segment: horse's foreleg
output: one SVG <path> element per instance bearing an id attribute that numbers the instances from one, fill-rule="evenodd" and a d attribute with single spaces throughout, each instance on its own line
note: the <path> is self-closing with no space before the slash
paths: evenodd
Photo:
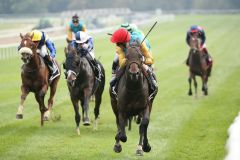
<path id="1" fill-rule="evenodd" d="M 194 84 L 195 92 L 195 96 L 197 99 L 197 85 L 196 76 L 193 76 Z"/>
<path id="2" fill-rule="evenodd" d="M 84 96 L 83 111 L 83 125 L 87 126 L 90 125 L 89 114 L 88 116 L 89 110 L 89 98 L 90 98 L 88 90 L 85 90 L 84 92 Z"/>
<path id="3" fill-rule="evenodd" d="M 202 86 L 203 84 L 202 89 L 203 87 L 202 91 L 204 92 L 204 95 L 208 95 L 208 89 L 207 85 L 208 77 L 209 76 L 206 75 L 202 76 Z"/>
<path id="4" fill-rule="evenodd" d="M 117 128 L 118 128 L 117 133 L 115 137 L 116 142 L 114 146 L 114 150 L 116 153 L 120 153 L 122 150 L 122 148 L 120 142 L 119 136 L 118 136 L 120 132 L 120 128 L 119 123 L 118 115 L 119 114 L 115 113 L 116 118 L 116 122 Z"/>
<path id="5" fill-rule="evenodd" d="M 80 127 L 79 126 L 81 118 L 79 111 L 79 107 L 78 100 L 72 99 L 71 99 L 74 109 L 75 113 L 75 117 L 76 127 L 77 134 L 80 135 Z"/>
<path id="6" fill-rule="evenodd" d="M 38 93 L 35 93 L 35 97 L 39 105 L 39 109 L 41 113 L 41 126 L 45 125 L 44 124 L 44 121 L 43 123 L 44 119 L 44 112 L 47 111 L 47 107 L 46 109 L 44 102 L 44 98 L 46 93 L 46 90 L 42 90 Z"/>
<path id="7" fill-rule="evenodd" d="M 138 155 L 142 155 L 143 153 L 142 154 L 143 150 L 145 152 L 149 152 L 151 149 L 151 147 L 149 143 L 148 142 L 147 134 L 147 130 L 149 122 L 150 113 L 149 110 L 149 106 L 145 109 L 144 113 L 141 123 L 139 127 L 139 136 L 140 134 L 139 145 L 138 143 L 136 154 Z"/>
<path id="8" fill-rule="evenodd" d="M 191 87 L 192 79 L 191 74 L 188 79 L 189 84 L 189 88 L 188 95 L 191 96 L 192 94 L 192 88 Z"/>
<path id="9" fill-rule="evenodd" d="M 127 138 L 125 130 L 125 125 L 127 120 L 125 116 L 121 113 L 118 114 L 119 124 L 119 128 L 118 139 L 122 141 L 122 142 L 126 142 L 127 140 Z"/>
<path id="10" fill-rule="evenodd" d="M 22 86 L 21 89 L 22 93 L 21 94 L 21 99 L 18 109 L 16 116 L 17 119 L 23 119 L 23 113 L 24 105 L 23 107 L 24 101 L 25 101 L 28 94 L 29 94 L 29 90 Z"/>
<path id="11" fill-rule="evenodd" d="M 101 95 L 97 95 L 95 98 L 95 104 L 94 113 L 95 117 L 94 124 L 94 130 L 97 130 L 98 128 L 98 122 L 97 122 L 99 115 L 100 106 L 102 98 Z"/>

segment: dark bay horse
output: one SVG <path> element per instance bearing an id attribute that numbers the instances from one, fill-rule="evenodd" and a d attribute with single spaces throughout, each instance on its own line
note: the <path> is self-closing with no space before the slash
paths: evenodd
<path id="1" fill-rule="evenodd" d="M 33 37 L 28 34 L 24 36 L 20 33 L 21 41 L 19 52 L 21 54 L 21 58 L 24 63 L 22 66 L 21 77 L 22 81 L 21 90 L 21 100 L 16 117 L 18 119 L 22 119 L 23 117 L 23 105 L 29 92 L 33 92 L 38 103 L 41 114 L 41 126 L 43 126 L 44 122 L 44 120 L 48 120 L 50 117 L 50 112 L 53 105 L 53 99 L 56 92 L 57 86 L 60 76 L 56 77 L 50 84 L 49 82 L 49 78 L 50 74 L 49 70 L 47 66 L 44 62 L 43 60 L 37 52 L 37 47 L 33 41 L 32 42 L 32 38 Z M 47 92 L 49 85 L 50 87 L 50 96 L 48 100 L 48 108 L 46 108 L 44 101 L 45 96 Z M 57 64 L 59 68 L 60 69 L 59 65 Z"/>
<path id="2" fill-rule="evenodd" d="M 190 42 L 189 61 L 189 79 L 188 77 L 189 85 L 189 90 L 188 95 L 192 95 L 191 83 L 193 79 L 194 80 L 195 94 L 196 98 L 197 96 L 197 85 L 196 76 L 200 76 L 202 80 L 202 90 L 204 94 L 204 95 L 208 95 L 208 87 L 207 85 L 209 73 L 209 65 L 207 65 L 206 57 L 205 56 L 203 52 L 203 51 L 200 50 L 201 39 L 199 38 L 195 35 L 191 35 L 190 38 Z"/>
<path id="3" fill-rule="evenodd" d="M 125 142 L 127 141 L 127 135 L 126 137 L 125 127 L 129 118 L 133 116 L 140 116 L 141 118 L 139 130 L 140 137 L 136 152 L 137 155 L 141 155 L 145 152 L 150 152 L 151 148 L 148 142 L 147 134 L 147 130 L 149 122 L 152 105 L 154 99 L 149 100 L 149 87 L 147 78 L 145 76 L 146 74 L 144 73 L 142 56 L 139 45 L 134 46 L 128 46 L 126 57 L 127 61 L 126 62 L 126 67 L 124 73 L 120 79 L 117 89 L 118 93 L 118 97 L 117 98 L 112 94 L 111 89 L 109 90 L 111 99 L 111 103 L 113 111 L 116 117 L 117 131 L 115 138 L 116 142 L 114 146 L 114 150 L 117 154 L 123 150 L 121 146 L 120 141 Z"/>
<path id="4" fill-rule="evenodd" d="M 64 67 L 66 71 L 65 73 L 67 81 L 67 85 L 70 93 L 70 97 L 74 108 L 75 114 L 75 118 L 77 134 L 80 135 L 80 130 L 79 126 L 81 118 L 79 111 L 79 101 L 80 101 L 82 109 L 82 115 L 83 125 L 90 125 L 89 114 L 88 116 L 89 110 L 89 103 L 91 95 L 94 94 L 95 96 L 95 105 L 94 112 L 95 116 L 94 125 L 94 130 L 98 129 L 97 128 L 97 121 L 99 114 L 100 106 L 102 99 L 102 94 L 104 89 L 105 83 L 105 72 L 103 67 L 99 61 L 99 63 L 101 67 L 102 73 L 101 81 L 95 90 L 96 91 L 93 91 L 95 78 L 94 73 L 86 57 L 84 56 L 79 56 L 74 48 L 73 48 L 69 45 L 68 44 L 68 48 L 65 48 L 65 52 L 66 58 L 64 65 Z"/>

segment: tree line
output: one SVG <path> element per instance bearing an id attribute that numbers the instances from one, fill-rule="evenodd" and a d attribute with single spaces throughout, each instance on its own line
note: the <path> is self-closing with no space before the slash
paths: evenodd
<path id="1" fill-rule="evenodd" d="M 10 0 L 0 0 L 0 14 L 8 14 L 31 13 L 49 13 L 60 12 L 70 10 L 92 9 L 101 8 L 129 8 L 134 11 L 154 10 L 158 8 L 169 11 L 174 10 L 202 9 L 210 10 L 211 9 L 240 9 L 240 0 L 166 0 L 108 0 L 67 0 Z"/>

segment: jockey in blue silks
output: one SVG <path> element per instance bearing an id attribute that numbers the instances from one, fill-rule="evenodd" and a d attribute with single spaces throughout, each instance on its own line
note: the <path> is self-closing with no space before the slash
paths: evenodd
<path id="1" fill-rule="evenodd" d="M 88 33 L 82 31 L 78 31 L 75 36 L 76 38 L 76 40 L 74 40 L 71 42 L 71 46 L 76 49 L 78 54 L 81 56 L 85 56 L 92 67 L 93 70 L 96 78 L 99 81 L 101 81 L 101 68 L 97 61 L 96 61 L 93 48 L 94 50 L 93 38 L 87 34 Z"/>

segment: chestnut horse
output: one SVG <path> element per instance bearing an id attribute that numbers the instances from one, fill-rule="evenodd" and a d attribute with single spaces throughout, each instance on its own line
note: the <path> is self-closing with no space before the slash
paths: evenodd
<path id="1" fill-rule="evenodd" d="M 115 137 L 116 142 L 114 146 L 114 150 L 117 154 L 123 150 L 121 146 L 120 141 L 125 142 L 127 141 L 127 135 L 126 137 L 125 127 L 128 121 L 128 119 L 134 116 L 140 116 L 141 118 L 139 130 L 140 137 L 136 152 L 137 155 L 141 155 L 145 152 L 148 152 L 152 149 L 148 142 L 147 134 L 147 130 L 149 122 L 152 105 L 154 98 L 149 99 L 149 86 L 147 78 L 145 76 L 146 74 L 143 65 L 142 53 L 141 53 L 139 44 L 134 46 L 128 46 L 127 50 L 126 59 L 126 65 L 125 70 L 122 76 L 119 81 L 118 88 L 117 86 L 118 98 L 115 97 L 110 88 L 109 90 L 111 101 L 112 108 L 116 118 L 117 129 L 117 133 Z"/>
<path id="2" fill-rule="evenodd" d="M 50 73 L 49 69 L 40 56 L 37 52 L 37 47 L 33 41 L 32 40 L 32 36 L 28 35 L 27 33 L 24 37 L 20 32 L 21 42 L 19 52 L 21 54 L 21 58 L 24 63 L 22 66 L 21 77 L 22 81 L 21 90 L 21 100 L 16 117 L 18 119 L 22 119 L 23 117 L 23 105 L 29 92 L 33 92 L 38 103 L 41 114 L 41 126 L 45 125 L 44 124 L 44 120 L 48 120 L 50 117 L 50 112 L 53 105 L 53 99 L 56 92 L 57 86 L 60 76 L 56 77 L 53 81 L 49 83 L 49 79 Z M 47 92 L 48 88 L 49 85 L 50 87 L 50 96 L 48 100 L 48 107 L 47 109 L 44 102 L 44 98 Z M 59 65 L 57 64 L 59 68 L 60 69 Z"/>
<path id="3" fill-rule="evenodd" d="M 105 83 L 105 72 L 103 67 L 99 61 L 98 63 L 101 68 L 102 73 L 101 80 L 96 87 L 94 87 L 95 79 L 94 73 L 86 57 L 84 56 L 80 56 L 75 49 L 68 45 L 68 46 L 65 50 L 66 59 L 64 63 L 65 74 L 67 81 L 67 85 L 70 93 L 70 97 L 74 108 L 75 114 L 76 130 L 78 135 L 80 135 L 80 130 L 79 123 L 80 125 L 81 116 L 79 112 L 79 100 L 82 108 L 82 115 L 83 125 L 88 126 L 86 125 L 90 125 L 89 114 L 88 116 L 89 110 L 89 105 L 90 97 L 95 94 L 95 104 L 94 113 L 95 117 L 94 124 L 94 130 L 97 130 L 97 121 L 99 114 L 100 106 L 102 99 L 102 94 L 104 89 Z"/>
<path id="4" fill-rule="evenodd" d="M 209 65 L 207 65 L 206 57 L 205 56 L 202 50 L 200 49 L 201 39 L 196 36 L 198 35 L 191 35 L 190 38 L 190 42 L 189 61 L 189 76 L 188 80 L 189 84 L 189 90 L 188 95 L 192 95 L 191 83 L 193 79 L 194 80 L 195 94 L 196 98 L 197 96 L 197 85 L 196 76 L 200 76 L 202 80 L 202 90 L 204 94 L 204 95 L 208 95 L 208 87 L 207 85 L 209 73 Z"/>

